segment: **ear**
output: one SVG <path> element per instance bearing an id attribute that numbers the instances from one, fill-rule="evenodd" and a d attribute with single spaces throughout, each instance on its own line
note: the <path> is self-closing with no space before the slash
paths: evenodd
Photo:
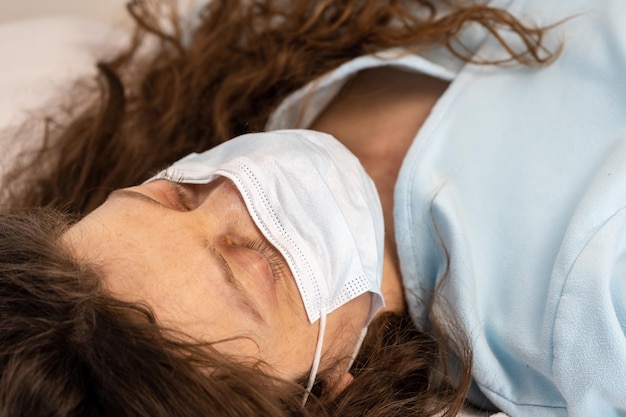
<path id="1" fill-rule="evenodd" d="M 339 379 L 330 389 L 329 395 L 330 393 L 331 398 L 335 398 L 346 388 L 354 381 L 354 376 L 348 372 L 346 372 L 341 375 Z"/>

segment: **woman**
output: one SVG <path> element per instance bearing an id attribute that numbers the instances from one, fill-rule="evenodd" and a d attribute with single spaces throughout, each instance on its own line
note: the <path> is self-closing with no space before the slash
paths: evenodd
<path id="1" fill-rule="evenodd" d="M 47 210 L 4 215 L 2 222 L 2 387 L 4 408 L 18 414 L 183 415 L 335 414 L 340 415 L 454 415 L 465 401 L 519 415 L 623 413 L 623 389 L 616 383 L 604 389 L 599 381 L 621 381 L 620 348 L 615 325 L 595 334 L 615 363 L 596 372 L 582 362 L 569 369 L 571 338 L 598 322 L 565 317 L 586 310 L 573 296 L 560 298 L 560 269 L 575 272 L 569 283 L 584 285 L 571 252 L 577 241 L 610 244 L 575 228 L 582 223 L 595 231 L 608 219 L 619 221 L 620 198 L 613 198 L 604 213 L 579 203 L 585 183 L 616 142 L 608 133 L 620 130 L 615 107 L 594 103 L 605 112 L 586 114 L 578 96 L 554 80 L 555 76 L 576 78 L 575 66 L 599 39 L 619 39 L 604 22 L 620 13 L 600 6 L 582 24 L 585 41 L 567 32 L 565 52 L 552 66 L 540 69 L 463 66 L 463 62 L 541 64 L 551 61 L 560 47 L 500 9 L 477 5 L 418 2 L 363 3 L 258 2 L 244 5 L 234 2 L 209 2 L 190 38 L 183 41 L 179 26 L 161 30 L 148 5 L 134 3 L 130 9 L 144 32 L 158 34 L 163 45 L 148 55 L 138 53 L 140 34 L 133 47 L 99 69 L 105 82 L 100 97 L 65 127 L 52 126 L 37 161 L 46 161 L 49 170 L 36 178 L 26 166 L 13 172 L 13 207 L 52 206 L 79 213 L 75 222 Z M 534 92 L 556 90 L 545 99 L 569 98 L 581 115 L 601 126 L 606 139 L 593 146 L 579 139 L 582 128 L 564 127 L 558 116 L 521 124 L 516 112 L 503 111 L 488 119 L 477 103 L 491 110 L 494 102 L 513 99 L 523 115 L 541 115 Z M 362 286 L 334 303 L 306 292 L 305 286 L 315 281 L 330 294 L 340 293 L 346 277 L 331 272 L 354 265 L 366 271 Z M 554 13 L 529 1 L 521 11 L 553 22 L 581 11 L 582 3 Z M 292 179 L 315 172 L 333 172 L 328 196 L 309 189 L 331 175 L 298 183 Z M 152 178 L 155 173 L 190 152 L 205 150 L 243 133 L 265 129 L 271 132 L 238 138 L 204 154 L 184 159 Z M 620 313 L 624 298 L 609 278 L 613 303 L 602 303 L 601 318 Z M 301 261 L 316 263 L 318 281 L 304 280 L 295 248 L 308 248 Z M 564 131 L 572 134 L 573 157 L 558 157 Z M 592 365 L 605 363 L 592 346 L 575 346 Z M 284 236 L 271 227 L 275 209 L 291 228 Z M 620 55 L 605 54 L 600 68 L 619 68 Z M 336 226 L 328 208 L 355 213 Z M 348 371 L 364 329 L 376 312 L 359 355 Z M 330 133 L 357 157 L 368 176 L 343 147 L 319 131 Z M 383 207 L 379 212 L 368 177 L 372 179 Z M 580 177 L 567 181 L 571 166 L 581 167 Z M 535 173 L 524 172 L 528 160 L 539 161 Z M 381 314 L 378 294 L 383 294 L 388 312 Z M 472 31 L 469 22 L 481 23 L 488 31 Z M 601 213 L 601 219 L 590 223 L 587 213 Z M 515 148 L 519 134 L 532 139 Z M 467 342 L 474 352 L 472 376 Z M 251 160 L 242 166 L 236 163 L 242 154 Z M 584 370 L 582 380 L 567 374 Z M 585 323 L 575 333 L 569 323 Z M 555 187 L 565 196 L 552 198 Z M 284 243 L 285 235 L 300 243 Z M 500 159 L 513 152 L 520 158 Z"/>

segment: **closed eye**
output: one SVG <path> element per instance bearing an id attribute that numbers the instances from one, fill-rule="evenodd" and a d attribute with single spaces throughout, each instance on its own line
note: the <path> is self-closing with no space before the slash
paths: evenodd
<path id="1" fill-rule="evenodd" d="M 263 239 L 245 240 L 241 245 L 244 247 L 257 252 L 265 258 L 270 266 L 274 280 L 275 281 L 280 281 L 283 277 L 284 259 L 274 247 Z"/>

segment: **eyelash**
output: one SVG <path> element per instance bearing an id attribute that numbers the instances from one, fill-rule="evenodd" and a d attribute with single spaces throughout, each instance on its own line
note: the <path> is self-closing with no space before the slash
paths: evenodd
<path id="1" fill-rule="evenodd" d="M 241 245 L 246 248 L 258 252 L 267 259 L 268 262 L 275 280 L 278 281 L 282 276 L 282 259 L 278 253 L 277 250 L 270 246 L 270 244 L 265 241 L 261 239 L 253 239 L 244 241 Z"/>
<path id="2" fill-rule="evenodd" d="M 174 189 L 175 191 L 180 204 L 187 210 L 191 210 L 189 203 L 189 194 L 187 190 L 181 183 L 175 182 L 174 183 Z"/>

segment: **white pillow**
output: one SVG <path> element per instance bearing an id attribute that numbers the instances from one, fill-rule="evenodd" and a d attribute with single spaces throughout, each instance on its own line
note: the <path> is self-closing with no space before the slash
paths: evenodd
<path id="1" fill-rule="evenodd" d="M 103 23 L 82 18 L 66 17 L 46 17 L 12 22 L 0 24 L 0 133 L 0 174 L 7 168 L 15 154 L 29 143 L 15 143 L 11 132 L 37 114 L 44 115 L 41 107 L 61 102 L 77 78 L 96 74 L 95 64 L 98 60 L 109 55 L 122 46 L 127 38 L 124 31 L 114 29 Z M 20 136 L 22 140 L 27 138 Z"/>
<path id="2" fill-rule="evenodd" d="M 26 110 L 36 109 L 46 103 L 48 99 L 61 92 L 76 78 L 95 73 L 95 62 L 121 46 L 124 38 L 122 33 L 103 23 L 80 18 L 60 17 L 48 17 L 0 24 L 0 128 L 22 122 Z"/>

